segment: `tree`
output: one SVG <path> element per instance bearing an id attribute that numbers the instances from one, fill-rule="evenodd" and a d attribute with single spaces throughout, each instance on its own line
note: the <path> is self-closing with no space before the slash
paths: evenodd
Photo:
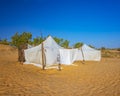
<path id="1" fill-rule="evenodd" d="M 56 42 L 56 43 L 65 48 L 69 48 L 69 41 L 67 40 L 62 39 L 64 38 L 60 38 L 54 37 L 54 39 Z"/>
<path id="2" fill-rule="evenodd" d="M 44 40 L 45 39 L 41 37 L 37 37 L 33 39 L 33 43 L 35 46 L 41 44 Z"/>
<path id="3" fill-rule="evenodd" d="M 64 40 L 61 45 L 61 46 L 65 48 L 69 48 L 69 41 L 68 40 Z"/>
<path id="4" fill-rule="evenodd" d="M 53 37 L 53 38 L 56 42 L 56 43 L 60 45 L 61 39 L 56 37 Z"/>
<path id="5" fill-rule="evenodd" d="M 60 45 L 61 47 L 61 43 L 62 44 L 64 40 L 61 38 L 54 37 L 53 39 L 57 42 L 56 43 Z"/>
<path id="6" fill-rule="evenodd" d="M 20 47 L 20 45 L 25 44 L 29 42 L 30 42 L 31 38 L 32 38 L 32 34 L 29 32 L 24 32 L 20 34 L 17 32 L 16 31 L 15 35 L 13 35 L 11 39 L 12 39 L 11 42 L 11 44 L 17 47 Z"/>
<path id="7" fill-rule="evenodd" d="M 84 44 L 81 42 L 76 43 L 74 44 L 74 48 L 79 48 Z"/>

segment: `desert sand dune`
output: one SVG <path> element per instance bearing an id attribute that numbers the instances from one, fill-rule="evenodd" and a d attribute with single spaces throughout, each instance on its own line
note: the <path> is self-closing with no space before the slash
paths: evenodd
<path id="1" fill-rule="evenodd" d="M 62 71 L 58 71 L 57 69 L 52 69 L 44 70 L 44 72 L 41 68 L 30 65 L 23 65 L 17 62 L 17 49 L 7 46 L 0 45 L 0 96 L 120 96 L 120 59 L 118 58 L 104 58 L 99 62 L 93 62 L 91 61 L 84 64 L 80 61 L 79 62 L 75 62 L 74 65 L 70 66 L 63 66 L 62 64 Z"/>

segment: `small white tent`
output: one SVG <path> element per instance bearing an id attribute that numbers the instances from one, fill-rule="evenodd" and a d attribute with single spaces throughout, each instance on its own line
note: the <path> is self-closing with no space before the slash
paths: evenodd
<path id="1" fill-rule="evenodd" d="M 77 60 L 81 60 L 90 61 L 100 61 L 101 59 L 101 51 L 99 50 L 94 49 L 85 44 L 80 48 L 79 47 L 78 57 L 77 55 Z"/>
<path id="2" fill-rule="evenodd" d="M 62 47 L 57 44 L 51 36 L 49 36 L 43 43 L 45 56 L 46 66 L 50 66 L 54 64 L 57 64 L 58 63 L 57 59 L 59 55 L 59 49 L 62 49 Z M 25 55 L 25 59 L 27 61 L 23 64 L 34 64 L 34 65 L 42 67 L 42 47 L 41 49 L 42 45 L 41 44 L 35 47 L 33 47 L 29 49 L 24 50 Z"/>

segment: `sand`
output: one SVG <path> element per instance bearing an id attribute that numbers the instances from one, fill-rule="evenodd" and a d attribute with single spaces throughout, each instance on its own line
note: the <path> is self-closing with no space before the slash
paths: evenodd
<path id="1" fill-rule="evenodd" d="M 120 96 L 120 59 L 118 58 L 104 58 L 99 62 L 92 62 L 94 61 L 89 62 L 85 62 L 85 64 L 79 61 L 80 62 L 75 62 L 74 65 L 70 66 L 63 66 L 62 64 L 62 70 L 60 71 L 56 70 L 58 69 L 54 69 L 42 70 L 41 68 L 31 65 L 23 65 L 17 62 L 17 50 L 14 48 L 6 46 L 0 45 L 0 96 Z"/>

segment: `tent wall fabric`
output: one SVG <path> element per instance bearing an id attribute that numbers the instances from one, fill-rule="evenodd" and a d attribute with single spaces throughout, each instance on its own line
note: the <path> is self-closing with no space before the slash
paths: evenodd
<path id="1" fill-rule="evenodd" d="M 60 62 L 61 64 L 70 65 L 75 61 L 76 61 L 78 50 L 79 49 L 59 49 L 60 53 Z"/>
<path id="2" fill-rule="evenodd" d="M 76 54 L 77 56 L 76 57 L 76 61 L 83 61 L 84 57 L 82 53 L 82 51 L 83 50 L 79 49 Z"/>
<path id="3" fill-rule="evenodd" d="M 41 52 L 42 54 L 41 49 L 41 45 L 28 49 L 24 50 L 25 56 L 25 61 L 26 59 L 25 64 L 29 63 L 27 64 L 29 64 L 33 63 L 38 64 L 42 63 L 42 58 L 41 60 L 42 57 Z"/>

